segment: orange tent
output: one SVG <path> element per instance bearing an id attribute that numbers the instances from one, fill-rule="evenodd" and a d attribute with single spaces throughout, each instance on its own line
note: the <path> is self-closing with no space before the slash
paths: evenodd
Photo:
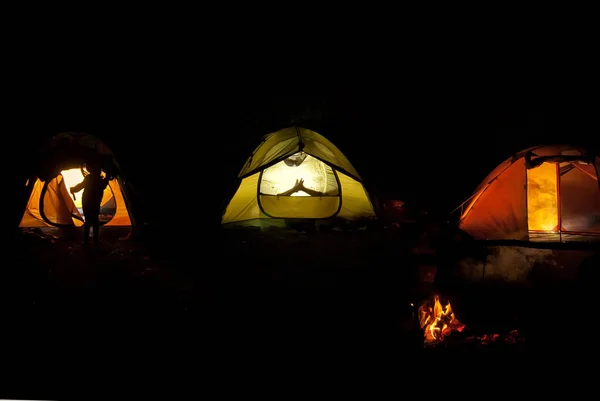
<path id="1" fill-rule="evenodd" d="M 81 194 L 72 198 L 68 188 L 80 182 L 84 176 L 80 168 L 76 168 L 62 171 L 55 177 L 47 181 L 35 180 L 27 205 L 19 226 L 23 228 L 30 227 L 45 227 L 82 226 L 85 219 L 81 203 Z M 100 223 L 105 226 L 132 226 L 131 220 L 118 179 L 110 180 L 104 192 L 100 210 Z"/>
<path id="2" fill-rule="evenodd" d="M 459 228 L 478 239 L 493 240 L 569 241 L 590 240 L 600 240 L 600 185 L 599 181 L 600 157 L 592 154 L 584 149 L 565 145 L 531 147 L 514 155 L 499 165 L 486 177 L 462 206 Z"/>
<path id="3" fill-rule="evenodd" d="M 100 162 L 105 176 L 109 175 L 110 181 L 104 192 L 99 215 L 101 225 L 107 226 L 133 227 L 134 223 L 128 189 L 122 176 L 120 168 L 112 152 L 105 143 L 92 134 L 80 133 L 60 133 L 48 139 L 40 145 L 37 156 L 32 158 L 35 162 L 34 169 L 25 183 L 25 192 L 27 200 L 19 225 L 20 228 L 45 227 L 81 227 L 85 219 L 81 203 L 81 192 L 74 196 L 69 193 L 69 188 L 81 182 L 87 172 L 84 166 L 86 159 L 93 159 Z"/>

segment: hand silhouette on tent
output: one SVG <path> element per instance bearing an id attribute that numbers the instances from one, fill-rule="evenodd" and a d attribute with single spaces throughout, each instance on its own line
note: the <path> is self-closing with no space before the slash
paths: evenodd
<path id="1" fill-rule="evenodd" d="M 294 186 L 288 190 L 284 192 L 278 194 L 278 196 L 289 196 L 295 193 L 296 192 L 302 191 L 306 193 L 311 196 L 321 196 L 325 195 L 321 192 L 313 190 L 304 186 L 304 181 L 301 177 L 299 180 L 297 179 Z"/>

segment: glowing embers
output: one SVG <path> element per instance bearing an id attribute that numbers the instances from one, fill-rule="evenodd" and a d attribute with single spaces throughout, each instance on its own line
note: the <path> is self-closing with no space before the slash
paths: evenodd
<path id="1" fill-rule="evenodd" d="M 303 180 L 302 185 L 308 189 L 325 195 L 334 196 L 339 194 L 338 184 L 333 170 L 329 166 L 317 159 L 303 152 L 299 152 L 268 168 L 263 171 L 260 186 L 260 193 L 266 195 L 278 195 L 286 193 L 296 186 L 299 181 Z M 298 190 L 286 196 L 310 196 L 310 194 L 302 190 Z"/>
<path id="2" fill-rule="evenodd" d="M 538 167 L 527 170 L 527 194 L 528 216 L 528 224 L 529 230 L 538 231 L 558 231 L 559 227 L 559 216 L 558 201 L 557 178 L 558 177 L 556 164 L 548 163 L 543 163 Z"/>
<path id="3" fill-rule="evenodd" d="M 433 350 L 442 349 L 468 350 L 489 349 L 503 350 L 508 349 L 517 351 L 526 350 L 525 338 L 516 329 L 512 329 L 503 334 L 494 332 L 490 333 L 480 333 L 467 326 L 457 319 L 449 301 L 442 301 L 439 295 L 435 295 L 425 300 L 418 306 L 418 316 L 420 329 L 422 330 L 425 348 Z"/>
<path id="4" fill-rule="evenodd" d="M 426 345 L 433 344 L 443 341 L 445 337 L 454 331 L 461 332 L 466 326 L 456 319 L 449 301 L 442 305 L 439 295 L 435 295 L 432 299 L 425 300 L 419 307 L 418 311 L 419 315 L 419 323 L 424 335 L 424 341 Z"/>

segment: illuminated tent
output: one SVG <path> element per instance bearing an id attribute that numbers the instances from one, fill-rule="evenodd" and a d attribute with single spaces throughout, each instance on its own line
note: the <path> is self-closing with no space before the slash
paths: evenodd
<path id="1" fill-rule="evenodd" d="M 20 228 L 41 227 L 81 227 L 85 219 L 81 203 L 81 192 L 71 196 L 69 188 L 81 182 L 87 172 L 84 166 L 85 161 L 92 158 L 102 166 L 103 173 L 112 178 L 104 192 L 100 210 L 100 224 L 104 226 L 133 226 L 133 218 L 129 210 L 124 181 L 112 153 L 105 144 L 93 135 L 74 133 L 63 133 L 53 137 L 40 148 L 40 160 L 34 169 L 36 170 L 26 182 L 27 202 L 19 224 Z"/>
<path id="2" fill-rule="evenodd" d="M 532 147 L 516 154 L 499 165 L 484 179 L 471 196 L 463 205 L 459 225 L 461 229 L 477 239 L 494 240 L 570 241 L 600 239 L 600 185 L 598 179 L 600 167 L 600 157 L 591 154 L 584 149 L 564 145 Z"/>
<path id="3" fill-rule="evenodd" d="M 342 152 L 327 139 L 314 131 L 298 127 L 290 127 L 266 135 L 260 144 L 249 157 L 246 163 L 238 175 L 239 183 L 237 190 L 227 205 L 222 218 L 222 224 L 241 222 L 258 222 L 267 220 L 290 219 L 314 219 L 325 220 L 335 218 L 354 220 L 376 217 L 373 205 L 358 173 Z M 303 187 L 299 190 L 293 189 L 297 182 L 302 182 Z"/>

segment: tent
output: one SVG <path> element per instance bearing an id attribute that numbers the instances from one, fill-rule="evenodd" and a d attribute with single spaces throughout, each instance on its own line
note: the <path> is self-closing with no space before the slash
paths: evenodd
<path id="1" fill-rule="evenodd" d="M 373 204 L 360 176 L 347 158 L 336 146 L 323 136 L 309 129 L 293 126 L 265 135 L 259 145 L 249 157 L 238 175 L 239 186 L 228 203 L 222 216 L 222 224 L 241 223 L 255 225 L 268 222 L 284 221 L 288 219 L 306 219 L 318 221 L 326 221 L 332 219 L 341 219 L 352 221 L 372 218 L 376 216 Z"/>
<path id="2" fill-rule="evenodd" d="M 100 225 L 111 227 L 133 227 L 134 221 L 127 193 L 127 186 L 112 152 L 100 139 L 90 134 L 72 133 L 61 133 L 51 138 L 39 148 L 38 160 L 25 184 L 26 190 L 26 201 L 23 214 L 19 224 L 20 228 L 45 227 L 81 227 L 85 219 L 81 203 L 81 193 L 71 195 L 68 189 L 81 181 L 87 173 L 85 162 L 92 159 L 101 164 L 104 176 L 108 175 L 110 179 L 109 184 L 104 192 L 100 212 Z"/>
<path id="3" fill-rule="evenodd" d="M 463 205 L 458 227 L 476 239 L 491 240 L 558 241 L 560 242 L 600 240 L 600 184 L 598 179 L 600 168 L 600 158 L 585 149 L 564 145 L 532 147 L 515 154 L 496 167 L 480 184 Z"/>

